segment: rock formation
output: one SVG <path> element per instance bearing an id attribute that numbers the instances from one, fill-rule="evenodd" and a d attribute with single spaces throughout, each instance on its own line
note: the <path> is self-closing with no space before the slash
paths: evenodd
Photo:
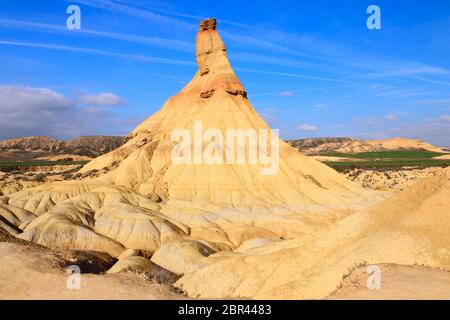
<path id="1" fill-rule="evenodd" d="M 380 262 L 388 251 L 386 260 L 427 263 L 434 266 L 447 267 L 448 243 L 441 238 L 448 228 L 448 220 L 442 220 L 441 230 L 433 233 L 428 247 L 423 247 L 407 234 L 398 233 L 403 226 L 428 232 L 434 225 L 434 216 L 422 217 L 419 211 L 413 219 L 403 221 L 412 205 L 418 206 L 423 196 L 410 203 L 404 198 L 397 198 L 395 204 L 405 208 L 380 204 L 378 209 L 367 209 L 370 205 L 383 199 L 387 194 L 363 189 L 328 167 L 301 154 L 286 143 L 276 140 L 279 145 L 278 169 L 271 175 L 262 174 L 262 164 L 236 161 L 210 164 L 204 162 L 178 163 L 173 162 L 173 151 L 177 144 L 172 134 L 181 128 L 195 137 L 198 122 L 203 130 L 212 129 L 224 135 L 229 129 L 272 131 L 251 106 L 244 88 L 233 71 L 227 58 L 225 46 L 216 30 L 216 21 L 211 19 L 201 22 L 197 37 L 197 72 L 189 84 L 179 93 L 168 100 L 161 110 L 146 120 L 131 133 L 123 146 L 92 161 L 80 170 L 82 176 L 76 180 L 52 183 L 0 197 L 0 214 L 6 225 L 17 231 L 17 237 L 56 249 L 99 250 L 119 258 L 126 250 L 136 249 L 155 263 L 182 277 L 176 284 L 191 296 L 210 297 L 323 297 L 336 287 L 349 267 L 367 261 Z M 425 196 L 445 187 L 447 176 L 435 183 L 440 187 L 426 189 Z M 209 141 L 200 146 L 201 152 L 211 145 Z M 181 152 L 196 151 L 184 146 Z M 420 243 L 425 243 L 426 236 L 420 236 Z M 378 232 L 386 237 L 379 241 Z M 249 147 L 244 146 L 244 152 L 249 153 Z M 367 250 L 373 245 L 377 250 Z"/>
<path id="2" fill-rule="evenodd" d="M 17 138 L 0 141 L 0 161 L 18 161 L 41 160 L 47 160 L 54 161 L 63 160 L 68 158 L 77 159 L 82 159 L 82 157 L 86 157 L 90 159 L 111 151 L 125 143 L 126 138 L 118 136 L 83 136 L 67 141 L 56 140 L 45 136 L 33 136 L 29 137 Z"/>
<path id="3" fill-rule="evenodd" d="M 403 138 L 396 138 L 381 140 L 362 140 L 350 138 L 309 138 L 307 139 L 294 140 L 286 141 L 291 145 L 299 150 L 300 152 L 308 154 L 319 154 L 323 152 L 356 153 L 371 152 L 388 151 L 411 150 L 424 150 L 434 152 L 443 153 L 447 151 L 423 141 Z"/>

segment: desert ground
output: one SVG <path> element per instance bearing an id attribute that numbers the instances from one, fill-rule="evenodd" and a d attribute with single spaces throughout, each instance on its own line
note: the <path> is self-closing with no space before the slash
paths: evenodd
<path id="1" fill-rule="evenodd" d="M 37 147 L 45 150 L 45 143 L 51 143 L 56 152 L 50 163 L 5 163 L 6 172 L 0 174 L 0 253 L 3 258 L 0 267 L 0 298 L 7 299 L 307 299 L 448 299 L 450 290 L 450 170 L 444 150 L 421 141 L 399 138 L 371 141 L 335 140 L 310 143 L 309 151 L 301 151 L 306 145 L 285 142 L 271 134 L 270 146 L 278 146 L 277 161 L 268 163 L 224 163 L 220 152 L 214 163 L 190 161 L 174 163 L 172 149 L 185 157 L 191 155 L 191 146 L 174 142 L 170 136 L 179 129 L 185 134 L 194 136 L 196 123 L 219 134 L 231 129 L 271 132 L 270 128 L 251 105 L 246 90 L 232 69 L 214 19 L 201 21 L 196 41 L 197 74 L 179 93 L 168 100 L 161 109 L 142 123 L 116 145 L 107 147 L 99 154 L 91 151 L 89 163 L 66 160 L 78 153 L 60 142 L 48 141 Z M 368 266 L 378 266 L 381 289 L 370 290 L 367 285 Z M 77 265 L 81 272 L 79 289 L 70 288 L 67 281 L 75 275 L 66 270 Z M 6 152 L 19 148 L 21 142 L 5 147 Z M 37 153 L 32 149 L 33 159 L 50 156 Z"/>

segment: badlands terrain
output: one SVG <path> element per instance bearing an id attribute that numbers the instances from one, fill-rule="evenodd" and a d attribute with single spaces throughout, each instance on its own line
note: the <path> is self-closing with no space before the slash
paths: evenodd
<path id="1" fill-rule="evenodd" d="M 423 141 L 398 137 L 394 138 L 381 140 L 364 140 L 349 138 L 317 138 L 294 140 L 286 141 L 303 153 L 308 154 L 319 154 L 323 152 L 357 153 L 399 150 L 423 150 L 441 153 L 445 151 L 440 148 Z"/>
<path id="2" fill-rule="evenodd" d="M 181 92 L 169 99 L 162 108 L 130 133 L 123 144 L 79 167 L 38 174 L 17 170 L 2 174 L 0 189 L 0 298 L 39 299 L 124 299 L 223 298 L 266 299 L 419 298 L 448 299 L 450 290 L 450 168 L 408 168 L 409 174 L 377 170 L 356 172 L 351 168 L 344 174 L 300 152 L 290 144 L 278 140 L 279 154 L 277 170 L 265 176 L 263 164 L 239 163 L 174 163 L 172 150 L 176 144 L 171 137 L 175 130 L 183 129 L 194 135 L 194 124 L 201 122 L 204 130 L 215 129 L 222 133 L 229 129 L 271 130 L 248 101 L 246 90 L 234 73 L 226 54 L 226 48 L 217 31 L 214 18 L 201 22 L 196 41 L 197 73 Z M 443 151 L 426 143 L 395 140 L 370 143 L 372 150 L 349 145 L 352 141 L 333 151 L 341 153 L 420 150 L 422 156 L 442 155 Z M 380 266 L 381 288 L 375 292 L 366 288 L 366 271 L 368 265 Z M 78 266 L 82 273 L 80 290 L 72 290 L 67 287 L 67 268 Z M 401 186 L 372 182 L 368 176 L 378 181 L 390 181 L 394 173 Z M 190 155 L 191 147 L 184 146 L 177 150 Z"/>
<path id="3" fill-rule="evenodd" d="M 122 145 L 125 141 L 126 137 L 110 136 L 83 136 L 67 141 L 63 141 L 43 136 L 34 136 L 30 137 L 17 138 L 0 141 L 0 161 L 23 161 L 38 160 L 61 161 L 69 158 L 73 160 L 89 160 L 103 154 L 111 151 Z"/>

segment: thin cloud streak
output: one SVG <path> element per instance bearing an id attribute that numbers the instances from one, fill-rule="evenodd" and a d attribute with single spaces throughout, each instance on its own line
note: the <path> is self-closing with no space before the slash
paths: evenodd
<path id="1" fill-rule="evenodd" d="M 148 3 L 144 1 L 122 0 L 117 0 L 116 2 L 142 8 L 142 9 L 149 10 L 154 12 L 166 14 L 170 16 L 174 16 L 184 18 L 192 19 L 200 21 L 201 20 L 207 18 L 207 17 L 189 14 L 188 14 L 173 10 L 164 9 L 157 7 L 152 6 L 152 2 Z M 241 28 L 252 29 L 258 29 L 255 26 L 242 23 L 233 21 L 226 20 L 219 17 L 217 19 L 221 25 L 223 24 L 237 27 Z"/>
<path id="2" fill-rule="evenodd" d="M 49 32 L 60 33 L 65 35 L 76 36 L 84 35 L 95 36 L 118 40 L 122 41 L 166 48 L 184 52 L 195 52 L 195 47 L 194 43 L 165 38 L 144 36 L 132 34 L 126 34 L 107 32 L 103 31 L 86 29 L 84 28 L 80 30 L 68 32 L 67 28 L 57 25 L 56 25 L 16 20 L 2 19 L 0 17 L 0 26 L 11 28 L 31 30 L 35 31 L 38 29 Z"/>
<path id="3" fill-rule="evenodd" d="M 62 45 L 28 42 L 4 40 L 0 40 L 0 45 L 5 45 L 27 47 L 36 48 L 57 50 L 71 52 L 78 52 L 119 58 L 123 58 L 134 61 L 155 63 L 172 65 L 193 66 L 197 65 L 191 61 L 187 61 L 149 56 L 145 55 L 133 54 L 119 53 L 96 49 L 76 47 Z M 234 68 L 237 70 L 245 72 L 273 75 L 306 79 L 321 81 L 342 82 L 349 82 L 344 80 L 320 77 L 308 76 L 308 75 L 261 70 L 244 68 Z"/>
<path id="4" fill-rule="evenodd" d="M 295 90 L 287 90 L 292 93 L 304 92 L 320 90 L 335 89 L 345 88 L 356 87 L 361 86 L 361 84 L 355 84 L 351 85 L 333 86 L 316 87 L 312 88 L 301 89 Z M 273 92 L 257 94 L 251 94 L 248 96 L 253 97 L 270 96 L 275 95 L 279 95 L 282 93 L 279 91 L 275 92 Z"/>
<path id="5" fill-rule="evenodd" d="M 430 83 L 437 84 L 445 86 L 450 86 L 450 82 L 437 80 L 430 79 L 422 77 L 413 77 L 413 79 L 414 79 Z"/>
<path id="6" fill-rule="evenodd" d="M 73 0 L 72 3 L 76 3 L 81 4 L 99 9 L 110 11 L 140 18 L 148 20 L 155 22 L 159 24 L 163 24 L 172 26 L 176 26 L 190 30 L 197 29 L 197 24 L 190 23 L 177 19 L 162 15 L 146 10 L 138 8 L 124 4 L 111 1 L 107 0 Z"/>
<path id="7" fill-rule="evenodd" d="M 5 40 L 0 40 L 0 45 L 7 45 L 16 46 L 37 48 L 57 50 L 71 52 L 78 52 L 120 58 L 137 61 L 144 62 L 148 62 L 162 64 L 176 65 L 191 66 L 195 66 L 195 63 L 188 61 L 156 57 L 144 55 L 132 54 L 118 53 L 96 49 L 84 48 L 61 45 L 49 44 L 30 42 L 13 41 Z"/>
<path id="8" fill-rule="evenodd" d="M 273 75 L 289 77 L 307 79 L 312 80 L 325 81 L 336 82 L 349 83 L 353 83 L 355 82 L 345 81 L 347 80 L 329 78 L 323 77 L 310 76 L 301 74 L 291 73 L 282 72 L 268 71 L 254 69 L 244 68 L 234 68 L 234 69 L 239 71 L 255 73 Z"/>

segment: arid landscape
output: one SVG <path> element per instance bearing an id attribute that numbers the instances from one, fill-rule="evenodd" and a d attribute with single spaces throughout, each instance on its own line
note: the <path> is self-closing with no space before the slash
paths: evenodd
<path id="1" fill-rule="evenodd" d="M 67 142 L 43 136 L 5 140 L 0 145 L 0 299 L 373 299 L 450 299 L 450 161 L 448 151 L 423 141 L 405 138 L 366 140 L 348 138 L 308 139 L 285 142 L 279 139 L 253 107 L 246 89 L 232 69 L 214 18 L 201 21 L 196 40 L 197 73 L 188 84 L 126 137 L 83 137 Z M 239 151 L 250 158 L 251 146 L 238 143 L 230 158 L 220 143 L 229 129 L 271 134 L 265 136 L 270 152 L 259 154 L 259 162 L 239 161 Z M 80 269 L 80 286 L 75 290 L 69 286 L 73 266 Z M 200 127 L 205 136 L 199 145 L 186 144 L 185 136 L 196 138 Z M 373 266 L 377 266 L 378 288 L 371 288 L 368 284 Z"/>

